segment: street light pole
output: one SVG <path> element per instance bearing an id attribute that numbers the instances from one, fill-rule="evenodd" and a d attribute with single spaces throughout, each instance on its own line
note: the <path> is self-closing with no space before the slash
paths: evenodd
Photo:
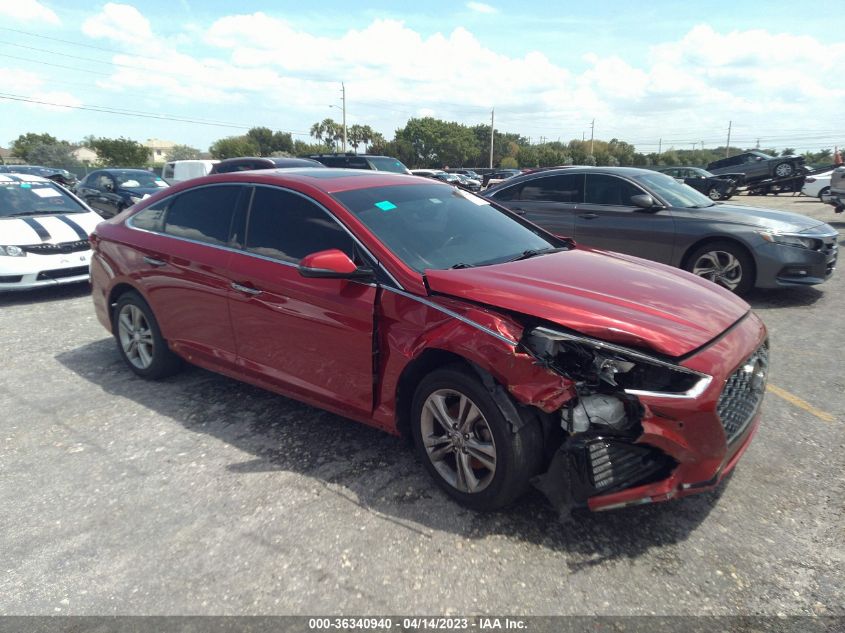
<path id="1" fill-rule="evenodd" d="M 342 110 L 343 114 L 343 152 L 346 153 L 347 149 L 347 135 L 346 112 L 346 100 L 345 85 L 342 81 L 342 102 L 343 106 Z"/>
<path id="2" fill-rule="evenodd" d="M 489 166 L 491 170 L 493 167 L 493 162 L 494 140 L 494 107 L 491 110 L 491 134 L 490 143 Z"/>

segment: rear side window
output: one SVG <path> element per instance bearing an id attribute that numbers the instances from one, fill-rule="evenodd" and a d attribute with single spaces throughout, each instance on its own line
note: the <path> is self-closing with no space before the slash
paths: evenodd
<path id="1" fill-rule="evenodd" d="M 614 176 L 597 174 L 588 174 L 586 182 L 585 203 L 605 205 L 632 206 L 631 197 L 644 192 L 627 181 Z"/>
<path id="2" fill-rule="evenodd" d="M 524 183 L 522 187 L 519 199 L 529 201 L 530 200 L 569 203 L 575 203 L 583 201 L 584 175 L 570 174 L 537 178 Z"/>
<path id="3" fill-rule="evenodd" d="M 317 158 L 318 161 L 321 162 L 328 167 L 339 168 L 345 168 L 347 165 L 347 160 L 345 156 L 325 156 Z"/>
<path id="4" fill-rule="evenodd" d="M 163 200 L 140 211 L 132 216 L 131 221 L 131 225 L 136 228 L 149 231 L 158 232 L 162 230 L 165 212 L 169 200 Z"/>
<path id="5" fill-rule="evenodd" d="M 243 187 L 227 185 L 225 186 L 209 186 L 187 191 L 176 197 L 170 205 L 164 222 L 164 232 L 174 236 L 217 245 L 227 245 L 232 219 L 238 199 Z"/>
<path id="6" fill-rule="evenodd" d="M 167 163 L 164 167 L 162 173 L 162 178 L 166 180 L 173 179 L 174 175 L 174 165 L 171 163 Z"/>
<path id="7" fill-rule="evenodd" d="M 355 169 L 371 169 L 370 165 L 366 159 L 358 157 L 352 157 L 348 159 L 348 167 Z"/>
<path id="8" fill-rule="evenodd" d="M 308 254 L 329 249 L 339 249 L 354 258 L 353 239 L 327 212 L 314 203 L 299 195 L 282 190 L 265 187 L 256 187 L 249 215 L 246 243 L 246 251 L 287 262 L 296 263 Z"/>

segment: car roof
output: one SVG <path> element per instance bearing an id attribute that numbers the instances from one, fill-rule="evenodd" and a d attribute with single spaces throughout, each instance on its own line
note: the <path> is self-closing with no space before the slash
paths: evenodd
<path id="1" fill-rule="evenodd" d="M 216 174 L 180 183 L 175 186 L 176 190 L 188 189 L 199 185 L 226 182 L 237 182 L 285 185 L 300 185 L 316 189 L 328 194 L 345 191 L 375 187 L 414 185 L 421 185 L 420 177 L 400 173 L 371 170 L 328 168 L 309 168 L 251 170 Z M 433 180 L 426 180 L 425 183 L 434 186 L 450 187 L 450 185 Z"/>
<path id="2" fill-rule="evenodd" d="M 45 177 L 24 173 L 0 173 L 0 183 L 17 182 L 53 183 L 53 181 Z"/>

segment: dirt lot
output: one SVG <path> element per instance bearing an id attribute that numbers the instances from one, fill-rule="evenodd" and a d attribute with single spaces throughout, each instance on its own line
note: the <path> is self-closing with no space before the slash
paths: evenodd
<path id="1" fill-rule="evenodd" d="M 845 310 L 845 276 L 841 271 L 821 287 L 754 293 L 749 299 L 770 328 L 773 363 L 763 425 L 728 485 L 714 493 L 670 503 L 586 516 L 563 525 L 537 494 L 504 513 L 483 515 L 463 510 L 434 489 L 422 467 L 401 441 L 317 410 L 196 368 L 161 383 L 142 382 L 124 367 L 111 340 L 95 319 L 86 286 L 0 297 L 0 348 L 3 352 L 0 395 L 0 614 L 431 614 L 436 613 L 589 614 L 845 614 L 845 482 L 845 381 L 841 343 Z M 735 202 L 788 209 L 823 219 L 843 232 L 845 220 L 811 198 L 739 197 Z"/>

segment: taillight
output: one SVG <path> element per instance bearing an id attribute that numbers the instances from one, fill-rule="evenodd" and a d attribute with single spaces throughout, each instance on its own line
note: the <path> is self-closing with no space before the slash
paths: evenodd
<path id="1" fill-rule="evenodd" d="M 96 252 L 100 239 L 96 232 L 92 232 L 89 236 L 88 240 L 91 248 L 91 249 Z"/>

